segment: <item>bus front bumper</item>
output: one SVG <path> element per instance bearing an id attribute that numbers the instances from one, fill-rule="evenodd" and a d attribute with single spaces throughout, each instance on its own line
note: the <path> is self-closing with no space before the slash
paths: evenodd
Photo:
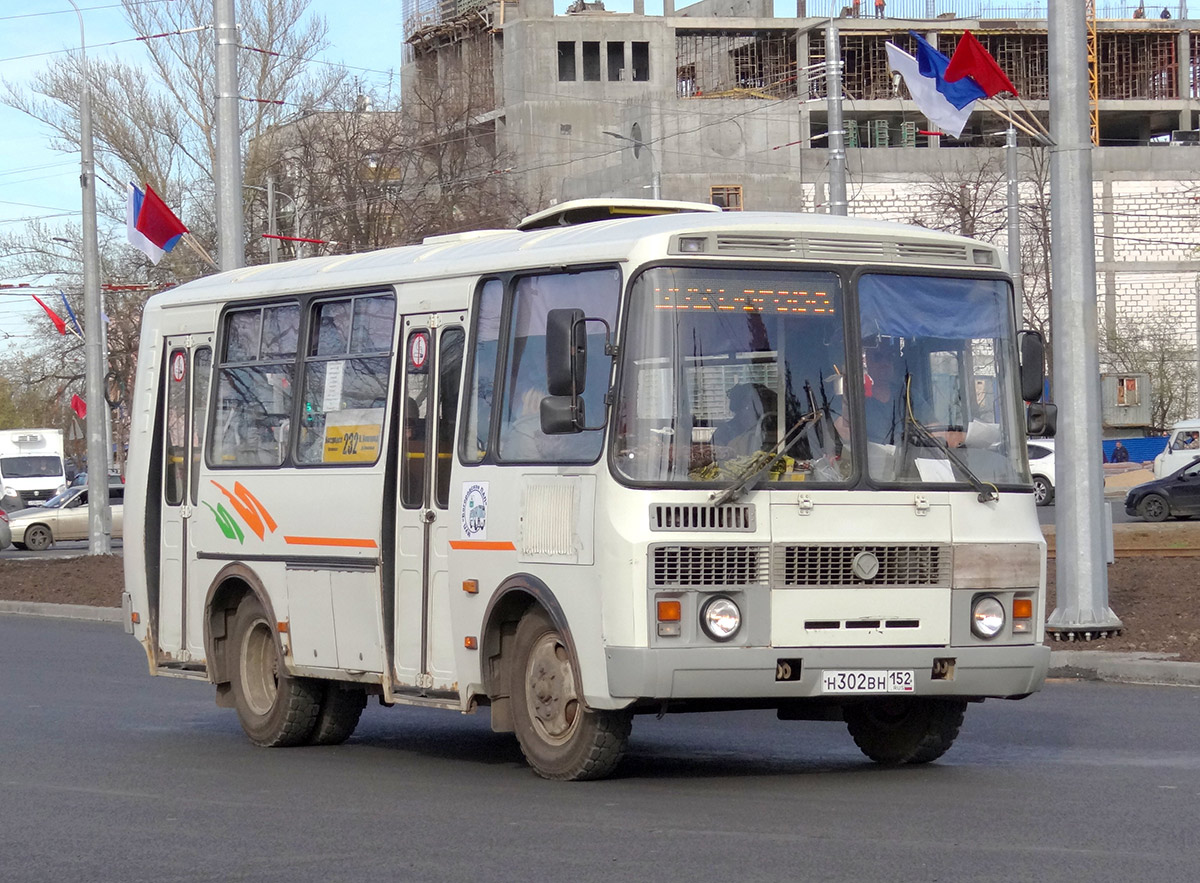
<path id="1" fill-rule="evenodd" d="M 1048 670 L 1051 649 L 1043 645 L 1002 645 L 991 647 L 910 648 L 687 648 L 673 649 L 610 647 L 606 650 L 609 692 L 613 698 L 638 700 L 709 699 L 764 699 L 831 698 L 825 690 L 826 672 L 912 672 L 912 695 L 975 698 L 1020 697 L 1039 690 Z"/>

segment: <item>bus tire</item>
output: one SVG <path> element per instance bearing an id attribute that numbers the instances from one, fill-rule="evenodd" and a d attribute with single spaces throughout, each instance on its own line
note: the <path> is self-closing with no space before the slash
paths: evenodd
<path id="1" fill-rule="evenodd" d="M 37 552 L 43 551 L 49 548 L 53 543 L 53 537 L 51 531 L 48 526 L 40 524 L 34 524 L 25 529 L 24 544 L 29 550 Z"/>
<path id="2" fill-rule="evenodd" d="M 339 683 L 331 681 L 326 684 L 315 726 L 309 738 L 309 743 L 315 745 L 336 745 L 345 742 L 353 733 L 358 723 L 367 701 L 366 691 L 356 687 L 345 687 Z"/>
<path id="3" fill-rule="evenodd" d="M 958 734 L 965 714 L 966 702 L 962 700 L 900 697 L 870 700 L 845 707 L 844 716 L 850 733 L 856 744 L 867 757 L 881 764 L 927 763 L 940 757 L 952 746 Z"/>
<path id="4" fill-rule="evenodd" d="M 544 779 L 576 781 L 604 778 L 614 771 L 624 754 L 631 729 L 632 713 L 627 711 L 594 710 L 586 708 L 579 693 L 571 653 L 563 637 L 543 610 L 535 607 L 521 619 L 514 637 L 514 655 L 510 665 L 513 724 L 522 752 L 531 768 Z"/>
<path id="5" fill-rule="evenodd" d="M 235 655 L 231 686 L 236 710 L 243 729 L 254 744 L 264 747 L 283 747 L 305 743 L 314 730 L 320 708 L 321 689 L 317 683 L 288 674 L 281 658 L 273 627 L 257 598 L 249 595 L 238 605 L 232 632 Z"/>

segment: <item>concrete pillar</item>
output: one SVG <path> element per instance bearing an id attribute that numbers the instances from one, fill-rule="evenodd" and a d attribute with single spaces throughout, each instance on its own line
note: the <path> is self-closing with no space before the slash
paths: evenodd
<path id="1" fill-rule="evenodd" d="M 674 16 L 675 12 L 674 0 L 663 0 L 663 17 L 670 17 Z"/>
<path id="2" fill-rule="evenodd" d="M 1191 31 L 1185 28 L 1180 31 L 1177 40 L 1177 53 L 1179 60 L 1178 69 L 1178 82 L 1179 94 L 1184 103 L 1184 107 L 1181 111 L 1179 129 L 1191 129 L 1195 127 L 1194 118 L 1194 112 L 1196 105 L 1196 99 L 1191 94 L 1191 77 L 1192 61 L 1190 51 L 1190 41 Z"/>
<path id="3" fill-rule="evenodd" d="M 645 14 L 644 5 L 644 0 L 634 0 L 633 7 L 633 15 L 643 16 Z"/>
<path id="4" fill-rule="evenodd" d="M 1110 172 L 1104 171 L 1102 179 L 1102 260 L 1106 268 L 1104 277 L 1105 330 L 1110 339 L 1116 335 L 1116 296 L 1115 273 L 1111 268 L 1114 260 L 1114 220 L 1112 176 Z"/>

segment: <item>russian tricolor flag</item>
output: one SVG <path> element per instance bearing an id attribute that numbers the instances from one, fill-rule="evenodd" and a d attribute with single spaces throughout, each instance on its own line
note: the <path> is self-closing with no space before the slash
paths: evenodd
<path id="1" fill-rule="evenodd" d="M 155 264 L 159 263 L 164 254 L 171 251 L 188 230 L 148 184 L 144 192 L 130 182 L 127 204 L 127 236 L 130 243 L 141 250 Z"/>

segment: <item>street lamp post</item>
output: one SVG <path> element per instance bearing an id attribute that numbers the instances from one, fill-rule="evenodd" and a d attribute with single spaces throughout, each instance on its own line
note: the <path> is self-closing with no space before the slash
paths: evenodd
<path id="1" fill-rule="evenodd" d="M 93 555 L 110 554 L 111 518 L 107 488 L 110 447 L 107 441 L 104 388 L 105 362 L 105 334 L 101 307 L 90 78 L 87 60 L 83 18 L 75 0 L 68 0 L 79 20 L 83 87 L 80 98 L 80 126 L 82 213 L 85 326 L 85 367 L 86 387 L 90 416 L 86 423 L 87 430 L 89 541 L 89 553 Z"/>
<path id="2" fill-rule="evenodd" d="M 275 207 L 275 196 L 283 196 L 291 202 L 292 206 L 295 233 L 299 237 L 300 221 L 300 204 L 297 198 L 276 189 L 274 175 L 269 175 L 267 179 L 267 186 L 263 187 L 256 185 L 243 184 L 244 189 L 253 189 L 262 191 L 267 194 L 268 237 L 269 263 L 278 263 L 278 235 Z M 301 259 L 303 255 L 303 243 L 297 242 L 295 246 L 295 259 Z"/>
<path id="3" fill-rule="evenodd" d="M 631 137 L 611 130 L 604 130 L 603 134 L 631 143 L 635 159 L 639 159 L 641 150 L 645 150 L 650 159 L 651 167 L 651 195 L 654 200 L 661 200 L 661 175 L 654 154 L 649 145 L 642 140 L 640 127 L 639 123 L 633 123 Z"/>

